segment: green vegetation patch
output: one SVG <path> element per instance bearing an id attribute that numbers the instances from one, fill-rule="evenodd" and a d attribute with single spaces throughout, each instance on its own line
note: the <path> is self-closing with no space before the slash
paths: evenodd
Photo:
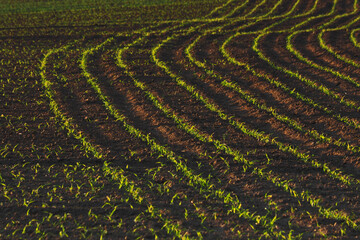
<path id="1" fill-rule="evenodd" d="M 176 1 L 162 0 L 153 1 L 147 0 L 137 0 L 133 1 L 127 0 L 113 0 L 105 1 L 85 0 L 69 1 L 71 0 L 57 1 L 39 1 L 31 2 L 27 0 L 3 1 L 0 0 L 0 28 L 2 28 L 2 33 L 0 30 L 0 36 L 16 35 L 53 34 L 41 32 L 44 28 L 99 26 L 124 26 L 136 29 L 136 27 L 130 27 L 136 24 L 150 24 L 160 21 L 181 21 L 185 19 L 190 19 L 201 18 L 214 9 L 223 4 L 227 0 L 202 0 L 186 1 L 174 0 Z M 38 31 L 31 31 L 36 28 Z M 25 29 L 30 29 L 30 32 Z"/>
<path id="2" fill-rule="evenodd" d="M 13 1 L 8 0 L 0 2 L 0 14 L 13 13 L 24 13 L 37 12 L 60 11 L 68 10 L 85 9 L 93 8 L 98 9 L 102 9 L 122 7 L 134 7 L 149 6 L 166 5 L 190 3 L 206 3 L 217 2 L 221 3 L 225 1 L 193 0 L 194 1 L 171 0 L 109 0 L 105 1 L 101 0 L 75 0 L 77 1 L 69 0 L 54 0 L 50 1 L 42 0 L 35 1 L 23 0 L 17 0 Z"/>

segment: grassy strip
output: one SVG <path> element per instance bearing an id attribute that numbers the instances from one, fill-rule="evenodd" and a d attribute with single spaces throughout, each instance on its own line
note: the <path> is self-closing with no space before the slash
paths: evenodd
<path id="1" fill-rule="evenodd" d="M 122 188 L 129 193 L 132 198 L 139 204 L 145 204 L 151 217 L 159 220 L 163 222 L 163 226 L 167 232 L 172 234 L 177 237 L 183 239 L 189 239 L 186 233 L 183 233 L 178 224 L 175 224 L 165 217 L 161 215 L 161 212 L 143 197 L 143 193 L 141 189 L 132 181 L 128 179 L 125 175 L 123 170 L 113 170 L 105 160 L 103 167 L 104 175 L 110 175 L 114 181 L 117 181 L 119 185 L 119 189 Z M 67 130 L 68 134 L 74 137 L 80 141 L 88 152 L 92 153 L 93 156 L 98 159 L 104 159 L 103 155 L 99 153 L 96 147 L 91 144 L 81 133 L 80 131 L 76 130 L 77 126 L 72 123 L 73 120 L 69 117 L 66 117 L 60 110 L 58 105 L 54 99 L 55 91 L 50 87 L 54 84 L 46 78 L 46 66 L 48 57 L 53 54 L 61 51 L 65 51 L 70 46 L 66 44 L 66 46 L 56 49 L 51 50 L 47 52 L 41 62 L 41 72 L 42 82 L 45 90 L 45 94 L 48 98 L 50 102 L 49 104 L 52 111 L 59 120 L 62 125 L 63 129 Z"/>
<path id="2" fill-rule="evenodd" d="M 59 1 L 47 0 L 31 2 L 27 2 L 16 0 L 3 0 L 0 4 L 0 14 L 19 13 L 32 13 L 37 12 L 60 11 L 72 10 L 85 9 L 109 9 L 123 7 L 139 7 L 139 8 L 147 6 L 165 5 L 190 3 L 192 1 L 172 0 L 109 0 L 100 2 L 95 0 L 67 0 Z M 192 2 L 199 2 L 208 3 L 213 2 L 208 0 L 197 1 Z"/>
<path id="3" fill-rule="evenodd" d="M 255 213 L 251 213 L 248 209 L 243 208 L 238 198 L 225 190 L 213 189 L 214 185 L 210 183 L 209 179 L 205 179 L 199 175 L 195 174 L 193 170 L 189 169 L 186 165 L 185 160 L 175 154 L 173 151 L 166 147 L 157 143 L 155 139 L 151 138 L 149 134 L 145 134 L 133 126 L 127 123 L 125 116 L 120 113 L 110 102 L 107 97 L 102 92 L 96 78 L 94 78 L 88 70 L 86 64 L 88 56 L 98 50 L 104 45 L 113 39 L 109 39 L 95 48 L 89 49 L 83 53 L 80 65 L 83 71 L 84 76 L 86 77 L 88 82 L 93 88 L 104 105 L 109 112 L 125 129 L 128 132 L 132 135 L 138 138 L 149 145 L 154 152 L 164 156 L 175 165 L 176 169 L 184 175 L 189 180 L 188 185 L 193 187 L 202 193 L 206 193 L 223 201 L 231 210 L 229 211 L 236 214 L 240 217 L 250 220 L 262 226 L 266 229 L 266 233 L 270 236 L 277 236 L 282 233 L 276 233 L 274 229 L 274 224 L 276 217 L 273 219 L 269 219 L 265 216 L 256 215 Z"/>

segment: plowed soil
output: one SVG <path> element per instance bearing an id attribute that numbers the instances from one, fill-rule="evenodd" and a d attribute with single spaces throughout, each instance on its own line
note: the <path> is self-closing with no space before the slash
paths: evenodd
<path id="1" fill-rule="evenodd" d="M 360 235 L 360 62 L 359 5 L 356 1 L 306 0 L 289 1 L 273 0 L 264 1 L 226 0 L 212 3 L 197 1 L 196 6 L 207 5 L 194 19 L 169 12 L 156 15 L 156 7 L 137 7 L 146 13 L 146 21 L 135 16 L 129 23 L 110 19 L 87 20 L 86 12 L 67 12 L 85 26 L 72 26 L 65 20 L 66 11 L 61 12 L 61 22 L 48 26 L 30 25 L 2 29 L 0 41 L 0 215 L 0 239 L 55 239 L 59 238 L 80 239 L 168 239 L 173 238 L 194 239 L 357 239 Z M 182 11 L 196 15 L 192 4 L 182 4 Z M 171 5 L 159 6 L 158 11 L 177 8 Z M 122 15 L 117 10 L 109 8 L 111 16 Z"/>

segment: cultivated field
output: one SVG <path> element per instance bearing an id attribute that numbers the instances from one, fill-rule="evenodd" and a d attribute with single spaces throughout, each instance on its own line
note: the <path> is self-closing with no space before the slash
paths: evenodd
<path id="1" fill-rule="evenodd" d="M 360 239 L 360 3 L 356 0 L 226 0 L 141 1 L 112 0 L 99 7 L 95 0 L 54 2 L 17 0 L 0 3 L 0 195 L 0 239 L 269 239 Z"/>

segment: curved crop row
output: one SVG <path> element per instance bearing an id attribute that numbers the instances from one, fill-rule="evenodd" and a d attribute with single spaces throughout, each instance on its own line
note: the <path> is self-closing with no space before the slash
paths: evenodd
<path id="1" fill-rule="evenodd" d="M 302 201 L 308 201 L 310 205 L 318 208 L 320 213 L 324 215 L 325 217 L 339 220 L 352 221 L 347 218 L 336 210 L 335 211 L 323 207 L 319 204 L 320 200 L 314 197 L 307 191 L 303 191 L 299 193 L 290 186 L 288 181 L 284 180 L 279 176 L 274 175 L 271 171 L 268 171 L 263 168 L 253 167 L 254 163 L 248 160 L 241 154 L 220 141 L 212 138 L 211 136 L 202 134 L 194 125 L 191 125 L 176 115 L 173 110 L 166 107 L 161 104 L 157 97 L 152 94 L 148 91 L 146 86 L 144 83 L 140 82 L 127 70 L 127 66 L 121 58 L 122 52 L 126 51 L 131 46 L 128 46 L 118 51 L 117 58 L 118 63 L 127 73 L 132 79 L 135 85 L 143 91 L 144 93 L 153 104 L 169 118 L 178 124 L 178 127 L 201 141 L 208 143 L 212 143 L 219 150 L 234 157 L 234 161 L 245 165 L 245 171 L 248 171 L 260 178 L 269 181 L 278 187 L 287 192 L 293 197 L 298 198 Z M 138 44 L 139 39 L 130 44 L 131 45 Z"/>
<path id="2" fill-rule="evenodd" d="M 321 47 L 323 49 L 330 53 L 338 59 L 348 64 L 352 65 L 356 67 L 360 67 L 360 64 L 359 64 L 354 61 L 353 60 L 341 55 L 338 53 L 332 48 L 326 44 L 323 38 L 323 35 L 328 32 L 343 30 L 349 29 L 348 28 L 359 20 L 359 17 L 353 20 L 347 24 L 339 27 L 331 28 L 325 28 L 326 25 L 323 25 L 322 29 L 318 35 L 318 40 Z M 351 16 L 349 15 L 354 15 L 359 11 L 358 6 L 358 1 L 354 0 L 353 8 L 353 12 L 342 14 L 344 15 L 339 15 L 340 17 Z"/>
<path id="3" fill-rule="evenodd" d="M 195 174 L 192 169 L 188 168 L 184 160 L 168 148 L 157 143 L 155 139 L 151 138 L 149 134 L 145 134 L 131 125 L 127 123 L 126 117 L 119 113 L 116 108 L 112 105 L 108 99 L 102 92 L 100 87 L 97 82 L 97 81 L 86 68 L 86 59 L 88 55 L 100 49 L 103 45 L 98 45 L 96 48 L 88 50 L 83 53 L 83 57 L 81 61 L 81 66 L 83 70 L 83 73 L 87 78 L 88 83 L 92 86 L 105 106 L 111 115 L 131 134 L 149 145 L 153 151 L 164 156 L 175 165 L 176 169 L 182 173 L 188 180 L 188 184 L 203 193 L 207 193 L 214 197 L 218 198 L 231 208 L 231 211 L 242 217 L 259 223 L 268 230 L 267 234 L 281 236 L 281 233 L 275 233 L 273 227 L 274 227 L 273 222 L 276 219 L 269 219 L 265 216 L 260 216 L 250 212 L 248 209 L 241 207 L 241 202 L 234 196 L 230 193 L 219 189 L 214 189 L 212 184 L 210 183 L 210 179 L 205 179 L 199 175 Z M 188 131 L 197 132 L 193 127 L 187 126 L 185 122 L 178 119 L 178 124 L 186 127 Z M 153 100 L 158 107 L 162 105 L 147 91 L 147 96 Z M 144 85 L 137 81 L 133 78 L 135 85 L 140 88 L 146 89 Z M 127 68 L 120 59 L 119 64 L 123 67 Z M 167 114 L 171 114 L 168 109 L 162 108 L 162 110 L 167 111 Z M 104 45 L 113 39 L 109 39 L 103 43 Z M 204 138 L 204 136 L 198 135 L 199 137 Z"/>
<path id="4" fill-rule="evenodd" d="M 80 132 L 76 136 L 76 126 L 71 123 L 71 118 L 67 117 L 63 114 L 62 114 L 53 98 L 54 93 L 51 87 L 52 83 L 45 78 L 45 68 L 47 57 L 56 52 L 60 50 L 54 50 L 56 51 L 51 51 L 47 54 L 42 63 L 42 73 L 44 84 L 45 89 L 46 87 L 46 92 L 51 103 L 52 108 L 58 118 L 60 118 L 63 125 L 68 131 L 70 136 L 72 134 L 77 138 L 81 139 L 86 148 L 92 151 L 93 155 L 98 156 L 96 157 L 102 160 L 103 156 L 98 154 L 98 151 L 82 136 Z M 104 170 L 105 174 L 109 174 L 113 180 L 119 181 L 122 183 L 120 187 L 123 185 L 125 185 L 129 191 L 133 192 L 133 198 L 140 203 L 144 200 L 141 196 L 139 199 L 138 195 L 141 191 L 139 188 L 133 187 L 133 182 L 129 182 L 125 176 L 123 175 L 123 171 L 120 171 L 120 174 L 111 170 L 105 162 L 104 166 Z M 180 233 L 175 225 L 169 223 L 166 219 L 162 218 L 160 213 L 156 209 L 154 210 L 152 206 L 148 204 L 148 209 L 151 210 L 151 215 L 165 222 L 164 226 L 167 230 L 172 232 L 180 238 Z M 101 94 L 99 90 L 90 77 L 88 80 L 103 101 L 108 110 L 113 112 L 117 118 L 117 120 L 124 120 L 124 118 L 121 118 L 111 106 L 104 95 Z M 153 143 L 151 146 L 158 149 L 158 150 L 166 152 L 166 149 L 161 147 L 146 136 L 142 134 L 131 126 L 124 123 L 125 127 L 126 127 L 134 134 L 138 134 L 138 137 L 146 138 L 146 141 Z M 83 58 L 81 66 L 85 67 L 86 56 L 91 52 L 85 51 L 83 55 Z M 258 222 L 263 220 L 257 216 L 251 215 L 250 217 Z M 246 211 L 241 211 L 241 215 L 249 215 Z M 223 192 L 216 192 L 219 196 L 223 196 Z M 232 199 L 228 194 L 225 199 Z M 86 68 L 83 68 L 86 76 L 86 72 L 87 74 Z M 173 157 L 171 153 L 168 157 Z M 193 176 L 190 172 L 188 176 Z M 192 177 L 192 180 L 197 179 Z M 66 50 L 67 47 L 62 50 Z M 238 213 L 238 210 L 234 211 Z"/>
<path id="5" fill-rule="evenodd" d="M 310 136 L 316 140 L 322 142 L 326 142 L 346 149 L 353 152 L 360 152 L 360 147 L 349 143 L 341 139 L 336 140 L 329 136 L 316 130 L 311 130 L 304 126 L 298 121 L 293 119 L 290 117 L 283 114 L 278 113 L 274 108 L 268 106 L 264 103 L 260 103 L 260 101 L 249 93 L 242 89 L 239 85 L 232 81 L 225 78 L 218 74 L 208 66 L 207 66 L 206 62 L 201 62 L 193 57 L 192 50 L 196 45 L 201 38 L 206 35 L 199 35 L 186 49 L 186 54 L 189 60 L 198 67 L 204 70 L 208 75 L 220 80 L 222 85 L 231 89 L 238 93 L 241 97 L 249 103 L 264 111 L 268 113 L 274 117 L 278 120 L 287 124 L 287 125 L 300 132 Z"/>
<path id="6" fill-rule="evenodd" d="M 178 224 L 174 224 L 168 219 L 162 216 L 159 210 L 150 203 L 146 201 L 146 197 L 142 196 L 143 192 L 133 181 L 128 179 L 125 174 L 125 170 L 118 169 L 114 171 L 105 160 L 104 164 L 103 169 L 105 176 L 110 175 L 113 181 L 119 182 L 119 189 L 123 188 L 124 190 L 128 192 L 133 199 L 140 204 L 146 203 L 145 204 L 151 217 L 158 219 L 163 222 L 163 227 L 169 232 L 180 238 L 188 238 L 184 232 L 180 229 Z M 46 66 L 48 57 L 52 54 L 62 51 L 66 50 L 69 46 L 65 46 L 58 49 L 48 51 L 41 63 L 43 85 L 45 89 L 45 93 L 48 98 L 50 102 L 50 106 L 53 112 L 59 119 L 64 129 L 66 129 L 70 135 L 80 140 L 85 147 L 85 149 L 92 153 L 94 157 L 99 159 L 103 159 L 103 155 L 82 135 L 72 123 L 71 117 L 66 117 L 60 110 L 56 102 L 53 97 L 55 93 L 52 89 L 51 86 L 53 83 L 46 79 Z M 132 128 L 131 126 L 127 126 L 136 132 L 137 130 Z M 111 108 L 112 110 L 111 105 L 106 106 Z"/>
<path id="7" fill-rule="evenodd" d="M 351 108 L 358 110 L 359 108 L 358 104 L 353 101 L 347 99 L 343 96 L 338 93 L 315 81 L 301 75 L 300 74 L 289 69 L 278 65 L 273 62 L 267 57 L 263 53 L 258 46 L 261 38 L 269 33 L 264 33 L 259 35 L 255 38 L 253 46 L 253 50 L 258 54 L 259 58 L 265 61 L 273 68 L 280 71 L 285 73 L 290 76 L 298 79 L 306 84 L 306 85 L 318 90 L 323 93 L 337 100 L 341 103 Z M 287 44 L 286 48 L 292 53 L 299 59 L 305 62 L 311 66 L 315 68 L 319 68 L 322 70 L 330 72 L 341 78 L 349 81 L 357 86 L 360 85 L 354 80 L 335 71 L 325 67 L 325 68 L 318 65 L 312 62 L 304 57 L 296 50 L 292 46 L 291 41 L 292 37 L 299 33 L 304 32 L 313 31 L 313 29 L 308 29 L 306 30 L 300 30 L 292 32 L 287 38 Z M 333 14 L 335 10 L 334 6 L 331 11 L 323 16 L 329 16 Z M 303 21 L 308 23 L 309 20 Z M 322 17 L 321 15 L 316 17 Z"/>
<path id="8" fill-rule="evenodd" d="M 277 146 L 282 151 L 291 153 L 301 161 L 308 162 L 314 167 L 320 169 L 325 173 L 343 183 L 350 185 L 354 184 L 358 186 L 359 181 L 345 174 L 338 169 L 332 170 L 325 164 L 319 163 L 318 161 L 311 159 L 309 155 L 301 153 L 294 147 L 289 145 L 284 144 L 257 131 L 249 129 L 246 125 L 235 120 L 230 116 L 227 115 L 220 109 L 197 91 L 194 86 L 189 85 L 167 67 L 165 63 L 156 58 L 156 53 L 161 46 L 175 36 L 173 35 L 156 47 L 154 49 L 152 55 L 155 62 L 161 67 L 181 86 L 191 93 L 193 97 L 202 102 L 208 109 L 217 113 L 221 119 L 228 121 L 230 125 L 234 126 L 237 129 L 248 135 L 253 137 L 260 141 L 267 143 L 271 143 Z M 348 223 L 352 228 L 356 229 L 358 228 L 355 222 L 347 218 L 347 216 L 340 213 L 333 212 L 332 214 L 330 209 L 327 209 L 331 212 L 323 211 L 323 208 L 318 205 L 318 201 L 303 192 L 300 194 L 293 190 L 284 182 L 279 181 L 278 177 L 268 175 L 267 179 L 290 193 L 294 197 L 302 196 L 303 200 L 309 201 L 311 205 L 319 208 L 319 212 L 326 217 L 334 219 L 341 219 Z M 254 168 L 254 173 L 262 178 L 264 173 L 266 177 L 266 172 L 263 173 L 261 169 Z"/>
<path id="9" fill-rule="evenodd" d="M 179 78 L 175 75 L 172 73 L 167 69 L 167 73 L 174 78 L 176 78 L 177 81 L 181 81 L 180 84 L 182 85 L 186 85 L 182 82 L 184 81 L 179 80 Z M 154 59 L 154 61 L 158 61 L 158 65 L 163 66 L 161 67 L 165 68 L 165 66 L 163 62 L 160 62 L 160 65 L 159 62 L 154 56 L 155 55 L 154 53 L 155 51 L 156 53 L 156 48 L 154 48 L 155 50 L 153 50 L 153 53 L 152 55 Z M 195 91 L 195 93 L 193 92 L 196 95 L 194 96 L 199 96 Z M 189 88 L 192 90 L 193 90 L 190 86 Z M 214 106 L 209 105 L 212 107 Z M 200 97 L 199 97 L 200 99 L 202 98 Z"/>
<path id="10" fill-rule="evenodd" d="M 0 66 L 10 65 L 7 70 L 0 70 L 0 100 L 5 100 L 4 111 L 0 118 L 0 133 L 6 135 L 0 146 L 0 157 L 5 165 L 12 161 L 27 162 L 36 157 L 47 161 L 41 166 L 43 179 L 51 180 L 39 188 L 37 166 L 34 187 L 25 185 L 26 166 L 23 171 L 0 171 L 0 206 L 19 206 L 18 215 L 27 211 L 21 222 L 13 221 L 16 217 L 6 217 L 2 225 L 15 237 L 33 236 L 47 238 L 54 233 L 61 237 L 81 236 L 85 238 L 115 236 L 148 238 L 201 239 L 221 237 L 284 239 L 355 237 L 360 230 L 358 213 L 360 204 L 356 200 L 360 184 L 358 162 L 360 125 L 357 115 L 360 105 L 357 100 L 360 84 L 354 72 L 360 65 L 352 54 L 360 45 L 358 39 L 358 0 L 291 0 L 222 0 L 200 9 L 190 8 L 203 3 L 181 3 L 182 11 L 198 17 L 181 17 L 162 12 L 168 5 L 159 5 L 158 13 L 150 12 L 155 6 L 141 8 L 141 13 L 153 14 L 148 21 L 129 20 L 130 26 L 115 20 L 100 20 L 106 24 L 94 27 L 84 26 L 42 28 L 36 34 L 27 29 L 10 31 L 33 36 L 47 34 L 45 43 L 51 42 L 53 33 L 60 39 L 35 56 L 39 61 L 38 74 L 23 74 L 33 62 L 25 60 L 18 65 L 24 66 L 23 72 L 11 75 L 9 69 L 16 65 L 6 58 L 7 50 L 0 51 Z M 10 93 L 12 85 L 7 85 L 5 76 L 25 75 L 24 82 L 39 81 L 31 89 L 39 88 L 45 103 L 34 111 L 49 111 L 45 118 L 52 116 L 53 131 L 62 136 L 50 145 L 34 140 L 28 124 L 11 114 L 21 108 L 12 98 L 23 90 Z M 44 167 L 53 157 L 60 161 L 56 174 L 66 179 L 62 186 Z M 329 37 L 338 32 L 350 37 L 345 46 L 336 45 Z M 26 137 L 28 142 L 19 145 L 10 142 Z M 57 206 L 46 212 L 53 205 L 39 206 L 43 199 Z M 66 138 L 66 150 L 55 147 Z M 79 209 L 84 209 L 89 213 L 74 215 Z M 6 49 L 21 49 L 22 45 L 10 46 Z M 109 19 L 114 16 L 113 9 L 109 9 Z M 299 38 L 306 40 L 304 47 L 300 43 Z M 54 210 L 65 214 L 53 215 Z M 90 205 L 76 207 L 84 202 Z M 4 40 L 4 46 L 12 41 Z M 354 48 L 345 49 L 352 43 Z M 91 29 L 97 33 L 85 32 Z"/>

